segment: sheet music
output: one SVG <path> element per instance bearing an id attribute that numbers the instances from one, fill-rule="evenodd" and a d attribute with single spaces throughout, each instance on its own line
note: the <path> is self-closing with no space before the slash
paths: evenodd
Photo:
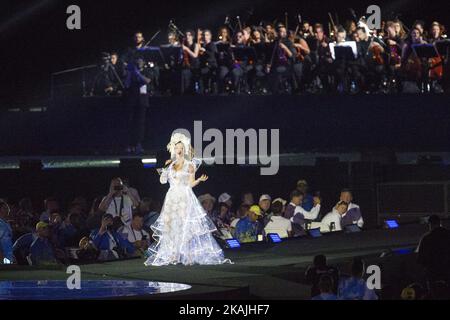
<path id="1" fill-rule="evenodd" d="M 334 59 L 335 61 L 335 48 L 336 46 L 343 47 L 350 47 L 356 60 L 357 56 L 357 49 L 356 42 L 354 41 L 343 41 L 345 42 L 338 43 L 334 43 L 334 42 L 329 44 L 330 49 L 333 61 Z"/>

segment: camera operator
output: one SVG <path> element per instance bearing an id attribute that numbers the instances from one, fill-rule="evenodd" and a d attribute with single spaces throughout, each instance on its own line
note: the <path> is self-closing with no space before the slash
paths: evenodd
<path id="1" fill-rule="evenodd" d="M 138 200 L 130 193 L 128 192 L 128 188 L 124 185 L 122 180 L 119 178 L 115 178 L 111 181 L 109 194 L 103 198 L 99 206 L 99 210 L 109 214 L 121 224 L 130 224 L 132 219 L 132 214 L 133 208 L 136 208 L 139 204 Z"/>
<path id="2" fill-rule="evenodd" d="M 123 258 L 133 254 L 135 250 L 133 245 L 126 240 L 121 237 L 113 228 L 114 220 L 112 215 L 106 212 L 103 216 L 101 224 L 99 228 L 95 230 L 91 233 L 90 237 L 94 246 L 100 252 L 97 260 L 111 260 Z"/>
<path id="3" fill-rule="evenodd" d="M 123 82 L 126 74 L 124 64 L 120 61 L 117 52 L 110 53 L 106 52 L 101 53 L 99 68 L 101 68 L 95 78 L 92 86 L 91 95 L 102 95 L 118 96 L 122 95 L 124 88 Z"/>

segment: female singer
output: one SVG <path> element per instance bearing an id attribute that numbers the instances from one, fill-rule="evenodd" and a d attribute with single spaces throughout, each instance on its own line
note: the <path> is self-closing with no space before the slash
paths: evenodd
<path id="1" fill-rule="evenodd" d="M 204 174 L 195 180 L 195 174 L 200 164 L 200 160 L 192 158 L 193 152 L 189 138 L 180 133 L 174 133 L 167 147 L 172 159 L 166 161 L 166 167 L 161 170 L 160 182 L 164 184 L 169 182 L 170 187 L 166 195 L 160 216 L 151 227 L 155 241 L 148 249 L 149 256 L 145 263 L 146 266 L 158 266 L 181 263 L 185 265 L 202 264 L 216 264 L 231 263 L 230 259 L 225 259 L 223 252 L 211 234 L 216 228 L 204 210 L 193 192 L 192 188 L 209 178 Z"/>

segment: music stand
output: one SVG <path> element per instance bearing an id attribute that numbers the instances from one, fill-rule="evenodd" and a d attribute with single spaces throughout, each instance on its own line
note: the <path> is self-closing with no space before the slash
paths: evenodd
<path id="1" fill-rule="evenodd" d="M 351 61 L 356 59 L 357 57 L 357 53 L 356 42 L 354 41 L 347 41 L 339 44 L 333 43 L 329 44 L 331 55 L 334 61 L 335 60 L 344 60 Z"/>
<path id="2" fill-rule="evenodd" d="M 435 47 L 437 51 L 442 57 L 446 57 L 447 59 L 444 60 L 447 60 L 449 56 L 450 50 L 450 39 L 443 39 L 445 40 L 440 40 L 435 42 Z"/>
<path id="3" fill-rule="evenodd" d="M 170 67 L 175 66 L 181 65 L 183 56 L 182 53 L 182 48 L 181 46 L 162 45 L 160 48 L 163 58 L 164 59 L 166 63 L 168 63 Z"/>
<path id="4" fill-rule="evenodd" d="M 275 44 L 274 42 L 269 43 L 265 42 L 263 43 L 259 43 L 254 45 L 254 47 L 256 54 L 257 59 L 262 62 L 265 63 L 269 63 L 269 61 L 271 57 Z"/>
<path id="5" fill-rule="evenodd" d="M 439 57 L 439 54 L 436 48 L 433 44 L 414 44 L 413 43 L 412 48 L 418 58 L 423 59 L 428 59 L 432 58 Z"/>
<path id="6" fill-rule="evenodd" d="M 163 65 L 165 64 L 165 60 L 163 55 L 159 47 L 149 46 L 150 47 L 145 47 L 138 49 L 138 51 L 143 57 L 145 61 L 152 62 L 157 65 Z"/>
<path id="7" fill-rule="evenodd" d="M 241 61 L 245 61 L 247 58 L 247 61 L 256 61 L 256 52 L 254 48 L 252 47 L 245 46 L 242 46 L 238 47 L 233 47 L 232 49 L 234 56 L 235 60 Z"/>

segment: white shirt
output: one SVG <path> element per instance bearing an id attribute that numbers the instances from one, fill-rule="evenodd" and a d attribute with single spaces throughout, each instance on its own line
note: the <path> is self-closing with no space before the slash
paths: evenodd
<path id="1" fill-rule="evenodd" d="M 142 229 L 139 231 L 132 228 L 131 225 L 124 225 L 118 229 L 118 233 L 125 239 L 129 241 L 131 243 L 142 240 L 143 240 L 144 237 L 148 241 L 150 237 L 149 235 L 146 231 Z"/>
<path id="2" fill-rule="evenodd" d="M 361 216 L 358 220 L 359 221 L 353 221 L 353 224 L 357 224 L 359 226 L 357 227 L 363 228 L 364 222 L 362 215 Z M 351 209 L 357 208 L 355 209 L 360 209 L 360 207 L 356 204 L 351 202 L 348 206 L 347 212 Z M 347 214 L 345 214 L 341 217 L 343 217 Z M 333 210 L 335 210 L 334 208 Z"/>
<path id="3" fill-rule="evenodd" d="M 320 210 L 321 207 L 320 204 L 316 204 L 311 210 L 312 211 L 307 211 L 300 206 L 296 206 L 294 213 L 294 216 L 299 213 L 303 214 L 304 218 L 308 220 L 314 220 L 318 217 Z M 291 221 L 293 221 L 293 217 L 292 216 Z"/>
<path id="4" fill-rule="evenodd" d="M 334 231 L 338 231 L 342 230 L 341 223 L 341 216 L 337 210 L 334 210 L 330 212 L 322 219 L 321 224 L 321 232 L 329 232 L 331 223 L 335 222 L 334 223 L 335 226 Z"/>
<path id="5" fill-rule="evenodd" d="M 277 233 L 280 237 L 281 238 L 287 238 L 288 236 L 288 232 L 292 232 L 292 227 L 291 222 L 290 220 L 281 216 L 276 216 L 274 215 L 264 228 L 266 234 L 271 233 Z"/>
<path id="6" fill-rule="evenodd" d="M 132 216 L 132 209 L 133 203 L 130 197 L 126 195 L 123 195 L 123 205 L 122 212 L 120 212 L 121 204 L 121 196 L 113 198 L 106 212 L 106 213 L 110 214 L 114 217 L 115 217 L 119 216 L 124 224 L 128 224 L 131 222 Z"/>
<path id="7" fill-rule="evenodd" d="M 230 224 L 231 229 L 232 228 L 236 228 L 237 223 L 239 222 L 240 218 L 236 218 L 232 220 Z"/>

